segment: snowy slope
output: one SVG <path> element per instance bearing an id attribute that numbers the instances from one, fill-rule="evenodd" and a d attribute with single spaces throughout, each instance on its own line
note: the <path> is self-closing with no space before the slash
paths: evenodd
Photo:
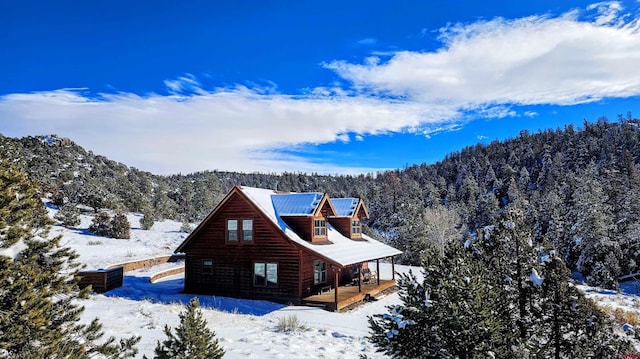
<path id="1" fill-rule="evenodd" d="M 367 340 L 368 330 L 367 316 L 386 312 L 385 306 L 400 302 L 397 293 L 366 304 L 346 313 L 334 313 L 315 308 L 298 306 L 286 306 L 264 301 L 256 301 L 210 296 L 198 296 L 210 329 L 215 331 L 226 352 L 225 358 L 357 358 L 363 353 L 372 358 L 383 358 Z M 120 337 L 139 335 L 143 338 L 138 345 L 140 358 L 144 354 L 151 358 L 157 341 L 165 338 L 163 330 L 165 324 L 174 327 L 178 324 L 178 314 L 184 310 L 183 304 L 188 303 L 192 295 L 181 294 L 183 283 L 183 275 L 171 276 L 153 284 L 149 283 L 149 277 L 155 273 L 177 266 L 173 262 L 159 266 L 125 273 L 124 286 L 104 294 L 93 294 L 81 304 L 85 306 L 83 320 L 88 321 L 97 316 L 101 321 L 106 335 Z M 82 216 L 82 224 L 76 229 L 67 229 L 60 226 L 53 226 L 52 235 L 62 235 L 62 243 L 78 252 L 80 262 L 86 265 L 86 269 L 105 268 L 109 265 L 171 254 L 187 235 L 180 232 L 181 223 L 169 220 L 157 222 L 147 231 L 139 229 L 140 214 L 129 214 L 128 219 L 132 227 L 130 240 L 94 236 L 86 230 L 91 222 L 91 216 Z M 305 326 L 305 330 L 293 333 L 284 333 L 277 330 L 278 319 L 294 314 Z M 390 265 L 381 264 L 382 277 L 391 275 Z M 52 217 L 56 210 L 49 205 L 48 209 Z M 409 268 L 396 265 L 396 270 L 406 270 Z"/>
<path id="2" fill-rule="evenodd" d="M 368 330 L 367 316 L 386 312 L 386 306 L 400 303 L 398 294 L 394 293 L 365 304 L 346 313 L 334 313 L 311 307 L 287 306 L 264 301 L 254 301 L 212 296 L 199 296 L 204 317 L 226 351 L 225 358 L 358 358 L 362 353 L 371 358 L 383 358 L 367 340 Z M 106 336 L 124 337 L 134 335 L 143 336 L 138 346 L 140 359 L 144 354 L 151 358 L 157 341 L 165 338 L 163 330 L 165 324 L 174 327 L 178 325 L 178 315 L 193 296 L 180 293 L 183 287 L 183 275 L 171 276 L 153 284 L 149 283 L 149 279 L 153 274 L 179 265 L 172 262 L 158 266 L 125 273 L 124 286 L 104 294 L 94 294 L 82 302 L 85 307 L 83 319 L 88 322 L 96 316 L 101 320 Z M 91 222 L 91 217 L 82 215 L 82 224 L 76 229 L 68 229 L 58 226 L 53 226 L 52 235 L 62 235 L 62 243 L 80 253 L 79 261 L 89 269 L 105 268 L 109 265 L 171 254 L 186 237 L 185 233 L 180 232 L 181 223 L 169 220 L 156 222 L 151 230 L 145 231 L 139 228 L 140 214 L 129 214 L 128 219 L 132 227 L 130 240 L 106 238 L 94 236 L 86 230 Z M 602 307 L 621 308 L 640 317 L 640 298 L 636 294 L 640 284 L 626 284 L 629 294 L 601 290 L 585 286 L 579 286 L 588 296 L 594 298 Z M 278 319 L 294 314 L 305 326 L 305 330 L 293 333 L 278 332 Z M 388 278 L 391 274 L 391 265 L 381 264 L 381 275 Z M 414 273 L 419 274 L 419 269 L 396 265 L 396 270 L 402 272 L 412 269 Z M 51 217 L 57 210 L 49 205 L 48 209 Z"/>

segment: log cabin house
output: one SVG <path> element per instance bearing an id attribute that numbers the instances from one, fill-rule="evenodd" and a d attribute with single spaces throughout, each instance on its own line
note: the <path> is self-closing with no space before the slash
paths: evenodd
<path id="1" fill-rule="evenodd" d="M 330 199 L 326 193 L 289 193 L 236 185 L 174 252 L 185 254 L 185 292 L 243 298 L 268 300 L 286 303 L 320 305 L 330 310 L 339 310 L 396 285 L 394 278 L 382 279 L 378 276 L 380 260 L 390 259 L 393 267 L 393 258 L 401 252 L 362 233 L 362 220 L 368 217 L 367 208 L 361 199 L 351 198 Z M 373 263 L 377 268 L 370 268 L 368 263 Z"/>

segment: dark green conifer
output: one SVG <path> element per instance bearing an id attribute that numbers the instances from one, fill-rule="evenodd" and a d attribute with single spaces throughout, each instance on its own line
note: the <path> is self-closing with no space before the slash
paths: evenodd
<path id="1" fill-rule="evenodd" d="M 130 224 L 125 214 L 119 211 L 110 222 L 110 237 L 118 239 L 130 239 Z"/>
<path id="2" fill-rule="evenodd" d="M 164 329 L 167 339 L 161 343 L 158 341 L 155 351 L 155 358 L 160 359 L 211 359 L 222 358 L 225 353 L 223 349 L 219 344 L 215 332 L 207 328 L 207 322 L 202 316 L 199 306 L 199 300 L 195 296 L 186 307 L 186 311 L 180 314 L 180 325 L 174 329 L 175 335 L 167 324 Z"/>
<path id="3" fill-rule="evenodd" d="M 71 228 L 78 226 L 81 223 L 80 218 L 80 212 L 78 208 L 74 204 L 70 203 L 65 203 L 59 210 L 55 215 L 54 218 L 60 222 L 64 227 Z"/>
<path id="4" fill-rule="evenodd" d="M 107 212 L 102 211 L 95 214 L 91 224 L 88 229 L 88 231 L 98 236 L 106 237 L 110 236 L 112 231 L 111 228 L 111 218 Z"/>
<path id="5" fill-rule="evenodd" d="M 146 208 L 143 212 L 143 216 L 140 220 L 140 225 L 143 230 L 147 230 L 151 229 L 154 224 L 154 219 L 153 212 L 150 208 Z"/>
<path id="6" fill-rule="evenodd" d="M 438 248 L 432 248 L 423 265 L 424 280 L 420 283 L 412 273 L 402 275 L 398 282 L 402 304 L 388 307 L 389 312 L 383 315 L 379 314 L 369 318 L 371 333 L 370 340 L 376 346 L 377 350 L 393 357 L 404 358 L 445 358 L 504 357 L 509 348 L 505 345 L 510 341 L 500 331 L 502 318 L 495 316 L 498 294 L 489 283 L 486 269 L 479 265 L 459 243 L 450 243 L 445 247 L 444 258 Z"/>
<path id="7" fill-rule="evenodd" d="M 72 274 L 80 267 L 76 260 L 77 254 L 69 249 L 60 247 L 60 237 L 48 239 L 48 227 L 42 227 L 49 219 L 35 187 L 29 182 L 24 174 L 11 168 L 6 162 L 0 166 L 0 215 L 0 227 L 5 228 L 0 238 L 4 247 L 16 246 L 16 253 L 12 258 L 0 254 L 0 355 L 12 358 L 90 358 L 99 355 L 108 358 L 132 358 L 137 352 L 135 345 L 140 338 L 134 337 L 123 339 L 118 342 L 112 337 L 100 342 L 103 336 L 100 323 L 96 319 L 89 324 L 80 324 L 80 317 L 84 308 L 77 303 L 78 299 L 87 295 L 87 291 L 80 291 Z"/>

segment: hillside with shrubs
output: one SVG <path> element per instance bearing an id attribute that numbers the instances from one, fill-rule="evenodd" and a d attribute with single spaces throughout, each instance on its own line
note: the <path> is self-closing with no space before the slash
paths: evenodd
<path id="1" fill-rule="evenodd" d="M 371 214 L 364 231 L 403 250 L 402 263 L 421 264 L 433 245 L 442 249 L 449 241 L 474 242 L 489 228 L 496 225 L 507 206 L 516 207 L 524 214 L 524 222 L 532 229 L 534 239 L 550 243 L 570 270 L 580 272 L 589 284 L 616 289 L 619 276 L 640 272 L 640 122 L 629 114 L 612 121 L 602 118 L 593 123 L 585 122 L 581 128 L 571 126 L 532 133 L 523 131 L 515 138 L 467 147 L 433 164 L 422 163 L 399 169 L 359 175 L 331 175 L 296 173 L 245 173 L 210 171 L 162 176 L 140 170 L 87 151 L 70 140 L 53 135 L 18 138 L 0 137 L 0 158 L 14 164 L 38 185 L 42 195 L 69 213 L 68 225 L 73 226 L 73 213 L 78 208 L 98 213 L 109 209 L 112 216 L 128 211 L 146 214 L 148 227 L 155 220 L 166 218 L 182 221 L 186 224 L 199 222 L 234 185 L 242 185 L 291 191 L 321 191 L 335 197 L 353 196 L 363 198 Z"/>

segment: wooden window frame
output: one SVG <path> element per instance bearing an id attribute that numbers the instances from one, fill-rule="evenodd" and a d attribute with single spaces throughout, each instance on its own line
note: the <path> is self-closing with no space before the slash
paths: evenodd
<path id="1" fill-rule="evenodd" d="M 251 218 L 245 218 L 241 220 L 242 228 L 241 230 L 242 234 L 242 241 L 246 243 L 247 242 L 252 242 L 254 238 L 254 232 L 253 228 L 254 220 Z M 251 228 L 247 230 L 245 227 L 245 223 L 250 223 Z"/>
<path id="2" fill-rule="evenodd" d="M 322 237 L 322 238 L 327 236 L 327 223 L 326 219 L 322 218 L 314 218 L 313 223 L 313 236 L 317 238 L 318 237 Z M 318 222 L 322 222 L 322 224 L 318 226 Z"/>
<path id="3" fill-rule="evenodd" d="M 351 233 L 357 235 L 361 235 L 362 233 L 362 225 L 361 221 L 357 219 L 353 219 L 351 222 Z"/>
<path id="4" fill-rule="evenodd" d="M 212 274 L 213 272 L 213 259 L 205 258 L 207 259 L 202 259 L 202 273 L 205 274 Z"/>
<path id="5" fill-rule="evenodd" d="M 226 222 L 225 232 L 226 234 L 226 241 L 230 243 L 237 243 L 239 242 L 239 238 L 238 219 L 227 219 Z M 235 230 L 230 229 L 230 223 L 233 223 L 231 222 L 235 222 Z M 233 232 L 234 236 L 231 235 Z"/>
<path id="6" fill-rule="evenodd" d="M 279 264 L 276 262 L 253 262 L 253 286 L 263 288 L 278 288 Z M 274 268 L 275 266 L 275 278 L 271 277 L 272 280 L 270 282 L 269 267 Z M 258 269 L 261 269 L 260 273 L 262 273 L 262 280 L 258 281 Z"/>
<path id="7" fill-rule="evenodd" d="M 320 260 L 316 260 L 313 262 L 314 274 L 314 285 L 326 283 L 327 281 L 327 267 L 326 262 Z"/>

